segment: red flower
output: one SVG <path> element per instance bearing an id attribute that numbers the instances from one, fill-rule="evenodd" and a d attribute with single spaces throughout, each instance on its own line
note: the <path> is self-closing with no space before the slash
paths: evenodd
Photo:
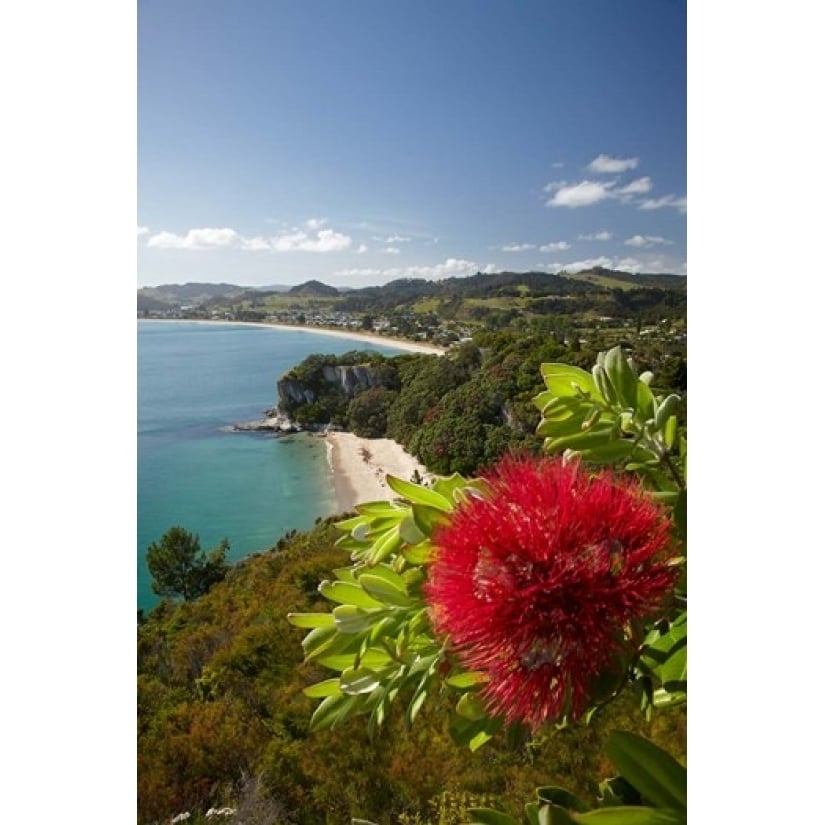
<path id="1" fill-rule="evenodd" d="M 620 480 L 607 473 L 591 475 L 573 465 L 550 459 L 538 460 L 507 458 L 488 477 L 490 496 L 471 499 L 457 508 L 450 523 L 433 536 L 437 549 L 425 589 L 436 631 L 447 635 L 464 667 L 484 673 L 490 678 L 482 693 L 490 712 L 510 722 L 522 721 L 536 731 L 545 721 L 579 717 L 587 708 L 598 677 L 625 667 L 638 646 L 629 625 L 656 612 L 670 593 L 679 570 L 667 561 L 673 556 L 669 519 L 636 483 Z"/>

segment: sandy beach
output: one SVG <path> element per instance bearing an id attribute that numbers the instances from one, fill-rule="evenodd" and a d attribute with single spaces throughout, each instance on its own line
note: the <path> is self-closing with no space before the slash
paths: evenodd
<path id="1" fill-rule="evenodd" d="M 446 350 L 441 346 L 365 332 L 356 332 L 340 329 L 261 322 L 219 320 L 203 319 L 167 319 L 139 318 L 139 322 L 166 323 L 188 323 L 226 325 L 237 325 L 267 327 L 289 331 L 300 331 L 315 334 L 395 347 L 404 351 L 417 353 L 443 355 Z"/>
<path id="2" fill-rule="evenodd" d="M 386 483 L 386 475 L 390 474 L 409 481 L 417 469 L 423 479 L 431 476 L 423 465 L 405 451 L 401 445 L 390 439 L 375 439 L 361 438 L 349 432 L 331 432 L 326 435 L 328 455 L 332 469 L 338 507 L 341 512 L 351 511 L 356 504 L 380 500 L 390 500 L 397 497 Z"/>

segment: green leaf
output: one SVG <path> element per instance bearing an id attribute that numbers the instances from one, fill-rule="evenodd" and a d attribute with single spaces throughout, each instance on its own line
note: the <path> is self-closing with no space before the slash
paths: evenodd
<path id="1" fill-rule="evenodd" d="M 623 354 L 620 345 L 610 349 L 605 355 L 605 369 L 622 405 L 631 408 L 635 407 L 637 400 L 637 379 L 629 363 Z"/>
<path id="2" fill-rule="evenodd" d="M 347 582 L 331 582 L 327 580 L 320 584 L 318 590 L 328 600 L 344 604 L 349 604 L 367 608 L 379 608 L 383 607 L 382 603 L 367 594 L 360 586 Z"/>
<path id="3" fill-rule="evenodd" d="M 546 438 L 545 443 L 545 448 L 553 452 L 557 452 L 567 449 L 577 450 L 581 451 L 607 445 L 616 439 L 612 431 L 612 426 L 601 422 L 589 431 L 556 438 Z"/>
<path id="4" fill-rule="evenodd" d="M 312 629 L 301 642 L 305 658 L 309 659 L 329 647 L 338 635 L 335 627 L 325 626 Z"/>
<path id="5" fill-rule="evenodd" d="M 571 365 L 559 363 L 547 363 L 541 365 L 540 369 L 546 388 L 557 395 L 578 397 L 582 394 L 589 395 L 593 398 L 600 399 L 600 394 L 590 374 L 582 369 Z"/>
<path id="6" fill-rule="evenodd" d="M 380 579 L 397 590 L 406 595 L 407 591 L 407 585 L 403 576 L 389 565 L 385 563 L 367 568 L 362 568 L 358 576 L 357 581 L 362 584 L 366 575 L 371 579 Z"/>
<path id="7" fill-rule="evenodd" d="M 372 575 L 368 573 L 364 573 L 359 577 L 359 581 L 366 592 L 388 605 L 403 607 L 409 606 L 413 602 L 407 594 L 403 585 L 403 580 L 401 580 L 402 586 L 399 586 L 379 576 Z"/>
<path id="8" fill-rule="evenodd" d="M 388 501 L 377 501 L 359 504 L 355 506 L 356 511 L 363 515 L 367 515 L 373 518 L 379 517 L 388 518 L 396 517 L 398 509 L 394 502 Z"/>
<path id="9" fill-rule="evenodd" d="M 684 825 L 687 821 L 685 816 L 676 811 L 640 806 L 622 806 L 597 809 L 586 813 L 574 815 L 575 822 L 584 825 Z"/>
<path id="10" fill-rule="evenodd" d="M 539 820 L 539 802 L 530 802 L 525 805 L 525 812 L 528 821 L 528 825 L 540 825 Z M 568 823 L 566 822 L 561 825 L 568 825 Z"/>
<path id="11" fill-rule="evenodd" d="M 678 421 L 675 415 L 671 415 L 667 420 L 664 427 L 663 434 L 664 440 L 668 450 L 673 449 L 678 431 Z"/>
<path id="12" fill-rule="evenodd" d="M 332 670 L 343 671 L 353 666 L 356 658 L 356 650 L 349 653 L 336 653 L 321 657 L 317 660 L 319 664 Z M 370 648 L 361 656 L 360 665 L 367 668 L 376 669 L 387 665 L 393 661 L 387 651 L 381 648 Z"/>
<path id="13" fill-rule="evenodd" d="M 357 705 L 360 697 L 341 694 L 341 695 L 327 697 L 318 706 L 312 716 L 309 727 L 310 731 L 320 730 L 332 727 L 339 721 L 347 716 L 350 711 Z"/>
<path id="14" fill-rule="evenodd" d="M 622 776 L 642 794 L 643 798 L 659 807 L 685 811 L 687 807 L 687 771 L 671 755 L 648 740 L 627 731 L 611 731 L 606 744 L 607 754 Z"/>
<path id="15" fill-rule="evenodd" d="M 443 496 L 448 500 L 455 501 L 456 494 L 465 488 L 474 484 L 456 472 L 449 476 L 437 478 L 432 485 L 433 490 Z"/>
<path id="16" fill-rule="evenodd" d="M 365 525 L 368 520 L 364 515 L 360 515 L 335 523 L 336 529 L 346 532 L 349 532 L 360 526 Z"/>
<path id="17" fill-rule="evenodd" d="M 654 690 L 652 700 L 653 706 L 657 708 L 666 708 L 676 706 L 687 702 L 687 692 L 684 690 L 673 690 L 663 687 Z"/>
<path id="18" fill-rule="evenodd" d="M 636 382 L 636 401 L 635 405 L 638 419 L 642 422 L 653 419 L 655 412 L 654 396 L 646 382 L 640 380 Z"/>
<path id="19" fill-rule="evenodd" d="M 413 518 L 418 529 L 427 537 L 431 536 L 436 527 L 446 523 L 447 519 L 442 511 L 425 505 L 413 504 L 412 509 Z"/>
<path id="20" fill-rule="evenodd" d="M 355 578 L 354 571 L 355 568 L 351 567 L 347 567 L 343 568 L 339 568 L 332 570 L 337 580 L 344 581 L 354 584 L 357 584 L 357 579 Z"/>
<path id="21" fill-rule="evenodd" d="M 341 689 L 345 694 L 354 695 L 369 693 L 381 684 L 381 680 L 376 672 L 366 667 L 348 668 L 342 672 L 339 680 Z"/>
<path id="22" fill-rule="evenodd" d="M 519 821 L 508 815 L 486 807 L 479 807 L 477 808 L 468 808 L 467 812 L 472 818 L 468 825 L 519 825 Z"/>
<path id="23" fill-rule="evenodd" d="M 580 798 L 568 790 L 557 786 L 543 786 L 536 789 L 536 793 L 539 800 L 543 802 L 548 802 L 566 809 L 581 812 L 588 811 L 588 806 Z"/>
<path id="24" fill-rule="evenodd" d="M 685 609 L 669 626 L 666 632 L 655 630 L 648 634 L 642 649 L 640 664 L 644 670 L 649 671 L 665 688 L 682 692 L 686 691 L 687 673 L 687 613 Z"/>
<path id="25" fill-rule="evenodd" d="M 390 530 L 375 542 L 372 549 L 368 555 L 367 560 L 368 564 L 374 565 L 397 552 L 404 544 L 398 529 L 396 528 Z"/>
<path id="26" fill-rule="evenodd" d="M 485 719 L 488 715 L 483 701 L 474 693 L 464 693 L 456 704 L 456 712 L 460 716 L 471 721 L 477 721 Z"/>
<path id="27" fill-rule="evenodd" d="M 383 611 L 367 611 L 350 604 L 336 606 L 333 611 L 335 626 L 340 634 L 358 634 L 371 628 L 383 615 Z"/>
<path id="28" fill-rule="evenodd" d="M 474 752 L 493 737 L 501 727 L 503 723 L 501 718 L 486 718 L 475 721 L 470 720 L 454 714 L 450 720 L 449 731 L 452 738 L 459 746 L 469 746 L 470 750 Z"/>
<path id="29" fill-rule="evenodd" d="M 489 677 L 484 673 L 476 671 L 471 671 L 467 672 L 462 672 L 446 678 L 446 684 L 452 687 L 463 689 L 470 688 L 479 684 L 485 683 L 489 681 Z"/>
<path id="30" fill-rule="evenodd" d="M 421 504 L 433 507 L 444 512 L 449 512 L 452 508 L 451 502 L 446 498 L 432 489 L 408 482 L 387 473 L 386 480 L 391 489 L 403 498 L 414 504 Z"/>
<path id="31" fill-rule="evenodd" d="M 418 565 L 424 564 L 428 562 L 434 553 L 434 547 L 428 540 L 415 545 L 409 545 L 402 548 L 401 553 L 405 560 L 411 564 Z"/>
<path id="32" fill-rule="evenodd" d="M 334 621 L 333 616 L 329 613 L 288 613 L 287 618 L 288 622 L 293 625 L 300 628 L 309 628 L 334 627 Z"/>
<path id="33" fill-rule="evenodd" d="M 404 542 L 413 545 L 418 543 L 426 539 L 428 534 L 421 530 L 418 526 L 411 511 L 409 516 L 405 517 L 399 524 L 399 534 Z"/>
<path id="34" fill-rule="evenodd" d="M 341 690 L 338 678 L 333 678 L 309 686 L 303 690 L 304 695 L 310 698 L 322 698 L 332 696 L 341 695 Z"/>
<path id="35" fill-rule="evenodd" d="M 570 813 L 563 808 L 548 804 L 544 804 L 539 807 L 539 803 L 530 803 L 536 809 L 535 820 L 535 825 L 576 825 L 576 821 Z M 529 809 L 528 811 L 528 817 L 530 816 Z M 524 806 L 527 810 L 528 806 Z"/>

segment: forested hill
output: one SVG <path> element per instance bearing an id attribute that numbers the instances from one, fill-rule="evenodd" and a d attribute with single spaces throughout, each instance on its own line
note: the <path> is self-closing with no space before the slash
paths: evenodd
<path id="1" fill-rule="evenodd" d="M 230 284 L 190 284 L 147 287 L 137 290 L 138 310 L 152 312 L 162 308 L 200 307 L 206 309 L 223 310 L 233 307 L 277 307 L 303 299 L 324 299 L 327 308 L 342 311 L 362 311 L 413 310 L 423 301 L 458 301 L 478 299 L 512 299 L 539 298 L 548 296 L 565 297 L 589 295 L 598 303 L 596 296 L 616 290 L 661 290 L 682 293 L 686 290 L 686 277 L 669 274 L 633 274 L 596 267 L 576 274 L 537 272 L 519 272 L 480 273 L 467 277 L 454 277 L 436 281 L 409 278 L 399 279 L 387 284 L 356 289 L 339 290 L 314 279 L 293 287 L 252 288 Z"/>

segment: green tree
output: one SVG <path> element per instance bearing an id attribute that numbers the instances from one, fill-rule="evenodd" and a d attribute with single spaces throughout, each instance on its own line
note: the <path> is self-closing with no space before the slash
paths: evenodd
<path id="1" fill-rule="evenodd" d="M 158 542 L 154 542 L 148 547 L 146 556 L 147 566 L 152 577 L 152 589 L 158 596 L 169 597 L 182 596 L 185 601 L 190 601 L 206 593 L 212 585 L 224 579 L 229 568 L 225 558 L 230 545 L 226 538 L 222 539 L 219 545 L 207 554 L 201 551 L 199 536 L 190 532 L 179 526 L 174 526 L 168 530 Z"/>
<path id="2" fill-rule="evenodd" d="M 387 415 L 398 393 L 381 387 L 374 387 L 362 391 L 350 401 L 347 411 L 347 427 L 358 436 L 369 438 L 381 438 L 386 435 Z"/>

